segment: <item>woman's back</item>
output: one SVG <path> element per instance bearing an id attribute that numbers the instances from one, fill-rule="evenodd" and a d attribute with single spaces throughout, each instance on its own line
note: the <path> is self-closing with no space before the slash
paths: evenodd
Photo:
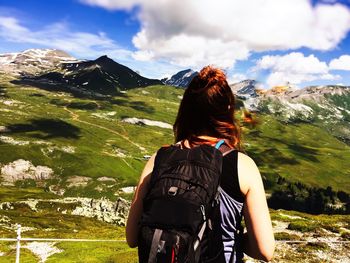
<path id="1" fill-rule="evenodd" d="M 226 262 L 240 262 L 243 252 L 257 259 L 270 260 L 274 250 L 274 238 L 262 180 L 258 169 L 253 160 L 241 152 L 240 128 L 235 118 L 235 99 L 223 71 L 208 66 L 202 69 L 198 75 L 194 77 L 185 91 L 174 126 L 175 141 L 182 142 L 184 147 L 190 148 L 202 144 L 212 144 L 220 138 L 225 140 L 230 149 L 237 149 L 224 157 L 224 171 L 221 185 L 220 202 L 222 239 L 224 243 Z M 127 226 L 127 241 L 130 246 L 137 246 L 137 238 L 139 230 L 139 223 L 143 209 L 143 201 L 150 187 L 150 180 L 152 173 L 155 158 L 155 154 L 146 165 L 140 179 L 130 211 Z M 242 235 L 239 230 L 243 213 L 247 232 Z"/>

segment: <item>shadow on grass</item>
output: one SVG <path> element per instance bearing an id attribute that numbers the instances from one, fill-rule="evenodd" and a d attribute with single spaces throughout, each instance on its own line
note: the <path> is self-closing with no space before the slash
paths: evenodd
<path id="1" fill-rule="evenodd" d="M 9 81 L 13 84 L 21 86 L 35 87 L 44 90 L 52 92 L 64 92 L 68 93 L 74 97 L 79 98 L 87 98 L 97 100 L 110 100 L 111 96 L 115 96 L 119 97 L 128 98 L 127 94 L 120 92 L 116 90 L 111 91 L 109 88 L 108 94 L 101 95 L 97 94 L 95 88 L 88 89 L 88 87 L 83 88 L 85 89 L 80 88 L 73 84 L 69 85 L 65 82 L 62 74 L 58 72 L 52 72 L 45 75 L 37 77 L 33 77 L 23 76 L 20 79 Z M 50 74 L 48 78 L 46 78 L 48 74 Z"/>
<path id="2" fill-rule="evenodd" d="M 58 99 L 52 99 L 51 98 L 50 103 L 57 106 L 65 106 L 68 108 L 84 110 L 95 110 L 99 108 L 99 105 L 95 102 L 82 102 L 80 101 L 70 102 Z"/>
<path id="3" fill-rule="evenodd" d="M 154 107 L 149 105 L 146 103 L 142 101 L 131 101 L 120 99 L 114 99 L 110 100 L 110 104 L 122 106 L 129 107 L 135 110 L 145 112 L 150 114 L 155 112 L 155 111 Z"/>
<path id="4" fill-rule="evenodd" d="M 129 107 L 130 107 L 138 111 L 140 111 L 148 113 L 154 113 L 154 107 L 153 107 L 142 101 L 134 101 L 129 103 Z"/>
<path id="5" fill-rule="evenodd" d="M 27 133 L 26 135 L 30 137 L 44 139 L 58 138 L 77 139 L 80 137 L 80 128 L 64 121 L 57 119 L 48 119 L 43 118 L 39 119 L 33 119 L 28 122 L 30 123 L 20 124 L 11 124 L 7 126 L 10 134 L 17 133 Z"/>
<path id="6" fill-rule="evenodd" d="M 282 165 L 296 165 L 300 163 L 296 158 L 285 156 L 282 152 L 275 148 L 271 148 L 263 151 L 259 153 L 249 153 L 255 161 L 259 164 L 267 164 L 271 168 L 278 168 Z"/>
<path id="7" fill-rule="evenodd" d="M 6 88 L 0 85 L 0 98 L 7 98 L 10 96 L 7 95 Z"/>
<path id="8" fill-rule="evenodd" d="M 28 95 L 30 97 L 47 97 L 45 95 L 38 93 L 33 93 Z"/>
<path id="9" fill-rule="evenodd" d="M 296 155 L 304 159 L 314 162 L 321 162 L 315 157 L 317 156 L 319 151 L 315 149 L 307 147 L 297 144 L 293 143 L 295 144 L 288 144 L 288 148 Z"/>
<path id="10" fill-rule="evenodd" d="M 130 97 L 126 93 L 120 92 L 116 90 L 106 95 L 97 95 L 94 91 L 96 87 L 92 87 L 89 91 L 86 86 L 84 90 L 80 88 L 75 86 L 71 86 L 64 83 L 64 79 L 62 74 L 58 72 L 51 72 L 45 75 L 37 77 L 32 77 L 24 76 L 20 79 L 11 81 L 12 84 L 24 86 L 30 86 L 52 92 L 65 92 L 70 94 L 76 98 L 85 98 L 108 102 L 114 105 L 119 105 L 129 107 L 138 111 L 149 113 L 154 113 L 155 108 L 142 101 L 132 101 L 126 100 Z M 92 110 L 98 108 L 98 105 L 89 103 L 75 102 L 67 104 L 63 103 L 53 100 L 51 100 L 50 103 L 60 106 L 65 106 L 76 109 L 81 109 Z M 43 78 L 49 74 L 51 74 L 49 79 Z"/>

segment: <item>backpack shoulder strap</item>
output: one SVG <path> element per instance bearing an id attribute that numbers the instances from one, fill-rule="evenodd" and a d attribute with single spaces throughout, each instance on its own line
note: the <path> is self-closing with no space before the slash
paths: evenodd
<path id="1" fill-rule="evenodd" d="M 221 151 L 222 155 L 224 156 L 228 154 L 233 151 L 235 151 L 235 149 L 230 147 L 226 142 L 224 139 L 221 139 L 220 141 L 216 143 L 215 148 Z"/>
<path id="2" fill-rule="evenodd" d="M 221 145 L 225 143 L 225 140 L 221 139 L 220 141 L 216 143 L 215 148 L 218 149 L 219 149 Z"/>

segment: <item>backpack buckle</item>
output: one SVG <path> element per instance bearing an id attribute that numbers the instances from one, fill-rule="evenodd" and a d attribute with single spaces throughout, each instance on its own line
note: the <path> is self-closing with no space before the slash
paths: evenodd
<path id="1" fill-rule="evenodd" d="M 178 189 L 179 188 L 175 186 L 171 186 L 168 191 L 168 195 L 175 196 L 177 193 Z"/>

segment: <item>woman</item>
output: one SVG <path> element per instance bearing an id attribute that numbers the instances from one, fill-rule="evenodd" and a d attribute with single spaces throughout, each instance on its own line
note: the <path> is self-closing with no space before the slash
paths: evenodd
<path id="1" fill-rule="evenodd" d="M 274 250 L 275 243 L 262 180 L 258 168 L 252 159 L 241 152 L 239 131 L 234 118 L 234 97 L 224 74 L 221 70 L 207 66 L 192 80 L 184 94 L 174 126 L 175 139 L 182 147 L 189 148 L 202 144 L 214 145 L 220 140 L 224 139 L 227 149 L 236 149 L 224 156 L 220 187 L 220 204 L 222 237 L 226 262 L 241 262 L 244 253 L 254 258 L 266 261 L 271 260 Z M 154 164 L 155 155 L 153 155 L 144 168 L 131 206 L 126 229 L 126 238 L 130 247 L 137 247 L 138 225 L 143 209 L 143 200 L 147 192 L 150 179 Z M 242 216 L 244 216 L 247 231 L 242 237 L 239 230 Z"/>

